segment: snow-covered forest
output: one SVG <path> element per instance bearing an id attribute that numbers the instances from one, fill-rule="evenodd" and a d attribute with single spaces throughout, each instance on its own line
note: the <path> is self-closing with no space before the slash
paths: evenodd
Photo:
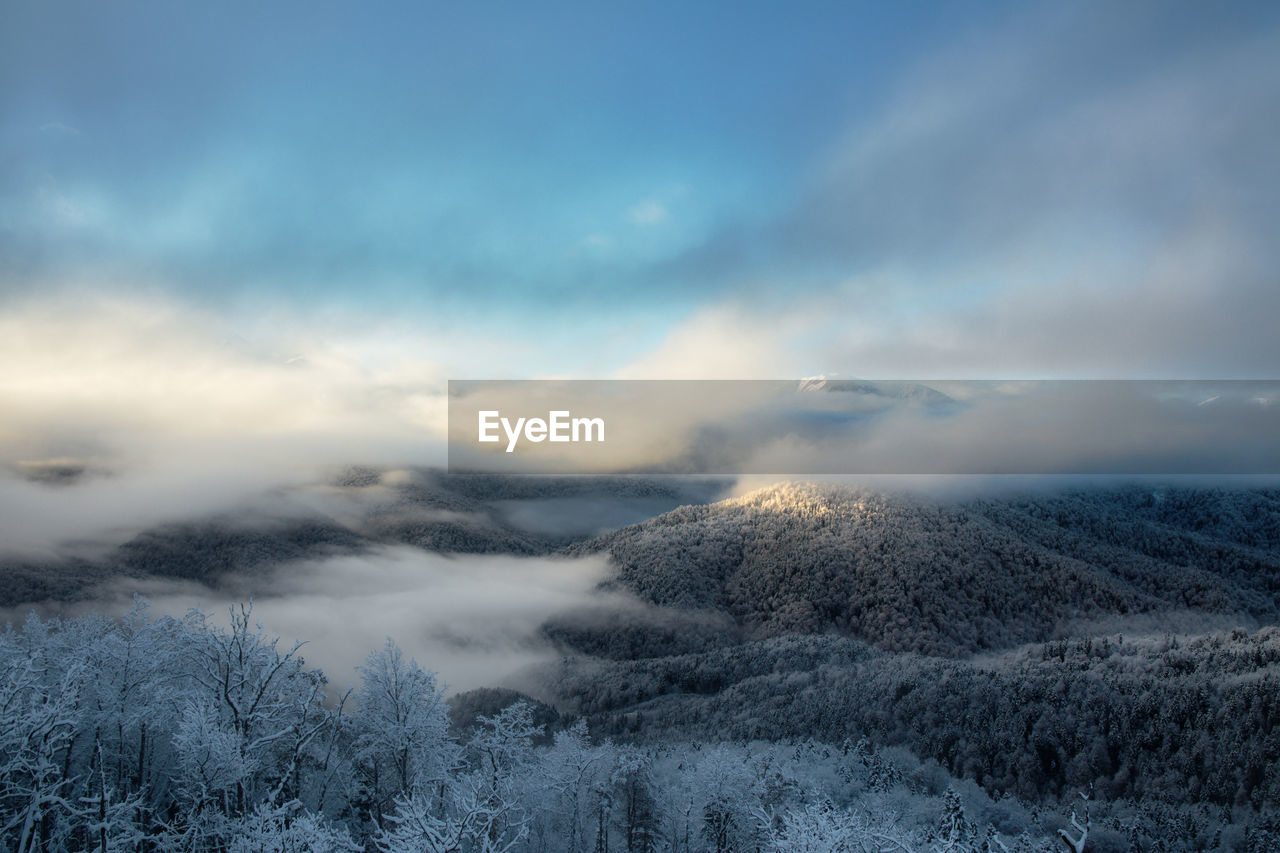
<path id="1" fill-rule="evenodd" d="M 392 487 L 373 475 L 332 487 L 363 514 L 214 519 L 147 530 L 97 556 L 5 564 L 7 595 L 46 614 L 13 623 L 0 638 L 0 849 L 20 851 L 681 851 L 1272 851 L 1280 848 L 1280 633 L 1277 629 L 1280 495 L 1270 489 L 1118 488 L 944 498 L 810 486 L 776 486 L 712 504 L 687 504 L 690 492 L 648 482 L 474 481 L 422 472 Z M 421 636 L 474 589 L 485 608 L 529 592 L 537 574 L 589 563 L 605 573 L 598 588 L 551 600 L 517 643 L 484 648 L 475 630 L 426 647 Z M 353 599 L 308 623 L 332 636 L 334 619 L 379 620 L 374 638 L 404 629 L 355 668 L 333 665 L 320 644 L 295 646 L 274 636 L 309 636 L 261 615 L 321 578 Z M 222 610 L 108 609 L 109 594 L 142 581 L 261 593 L 257 608 Z M 536 649 L 511 689 L 477 688 L 448 695 L 426 650 L 480 646 L 476 660 Z M 421 574 L 413 608 L 440 594 L 443 604 L 397 617 L 358 601 L 356 583 Z M 518 592 L 482 587 L 492 575 L 458 551 L 508 555 Z M 357 560 L 365 574 L 314 575 L 325 560 Z M 441 561 L 478 575 L 464 587 L 442 585 Z M 547 525 L 593 508 L 595 522 Z M 396 556 L 393 574 L 371 571 Z"/>
<path id="2" fill-rule="evenodd" d="M 0 636 L 0 844 L 13 851 L 411 851 L 1037 850 L 1049 846 L 1048 833 L 1022 807 L 994 804 L 972 786 L 962 786 L 988 818 L 982 823 L 967 814 L 964 798 L 940 769 L 874 750 L 866 741 L 834 748 L 813 742 L 628 745 L 593 737 L 584 718 L 546 730 L 525 701 L 460 724 L 451 718 L 436 677 L 405 656 L 390 639 L 358 672 L 359 686 L 339 694 L 322 672 L 306 667 L 300 647 L 282 648 L 243 607 L 233 612 L 227 628 L 201 613 L 151 619 L 142 604 L 121 621 L 87 616 L 67 622 L 32 619 Z"/>

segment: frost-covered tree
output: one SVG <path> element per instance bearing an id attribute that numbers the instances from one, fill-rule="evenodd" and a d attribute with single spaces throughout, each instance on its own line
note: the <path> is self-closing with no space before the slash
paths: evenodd
<path id="1" fill-rule="evenodd" d="M 1071 813 L 1069 821 L 1076 833 L 1074 837 L 1067 829 L 1058 829 L 1058 836 L 1072 853 L 1084 853 L 1092 825 L 1089 807 L 1090 795 L 1081 792 L 1079 796 L 1084 803 L 1083 824 L 1074 809 Z"/>
<path id="2" fill-rule="evenodd" d="M 944 795 L 943 812 L 938 826 L 927 840 L 931 843 L 931 849 L 937 853 L 967 853 L 975 848 L 978 840 L 978 827 L 967 817 L 960 793 L 950 788 Z"/>
<path id="3" fill-rule="evenodd" d="M 73 794 L 74 779 L 64 761 L 78 736 L 76 711 L 85 671 L 75 662 L 59 673 L 58 662 L 49 658 L 47 628 L 37 620 L 29 620 L 21 641 L 10 634 L 3 637 L 4 672 L 0 677 L 0 807 L 4 822 L 0 827 L 0 837 L 14 853 L 25 853 L 44 848 L 44 841 L 59 818 L 74 817 L 79 810 Z"/>
<path id="4" fill-rule="evenodd" d="M 395 801 L 395 809 L 385 816 L 385 825 L 374 838 L 378 849 L 384 853 L 502 853 L 518 849 L 528 836 L 532 815 L 535 755 L 532 741 L 542 730 L 533 723 L 530 705 L 518 701 L 492 716 L 479 718 L 479 727 L 466 747 L 467 766 L 457 767 L 448 784 L 431 791 L 421 785 Z"/>
<path id="5" fill-rule="evenodd" d="M 616 758 L 610 782 L 616 792 L 617 816 L 621 837 L 627 853 L 653 853 L 658 843 L 658 807 L 655 795 L 656 784 L 652 770 L 652 761 L 649 755 L 636 749 L 621 750 Z"/>
<path id="6" fill-rule="evenodd" d="M 210 624 L 204 614 L 192 610 L 183 624 L 179 664 L 185 671 L 188 688 L 178 724 L 170 740 L 175 756 L 173 775 L 176 809 L 164 821 L 166 842 L 176 849 L 199 850 L 210 844 L 225 843 L 234 834 L 236 818 L 263 808 L 302 808 L 302 798 L 314 796 L 311 776 L 321 763 L 315 746 L 325 735 L 333 736 L 336 715 L 324 705 L 325 678 L 319 671 L 305 669 L 299 655 L 300 642 L 286 652 L 279 651 L 277 638 L 269 637 L 261 625 L 251 622 L 251 605 L 230 610 L 229 629 Z"/>
<path id="7" fill-rule="evenodd" d="M 556 816 L 555 822 L 565 853 L 580 853 L 589 849 L 588 828 L 594 825 L 596 838 L 608 830 L 611 802 L 608 787 L 611 780 L 612 748 L 607 744 L 598 746 L 591 743 L 585 720 L 580 719 L 570 728 L 555 735 L 553 743 L 539 758 L 538 774 L 547 793 L 547 812 Z"/>
<path id="8" fill-rule="evenodd" d="M 369 655 L 364 666 L 358 668 L 362 683 L 358 696 L 358 712 L 353 726 L 355 734 L 354 759 L 374 822 L 381 827 L 383 814 L 400 798 L 414 791 L 433 786 L 438 790 L 445 782 L 449 771 L 458 759 L 458 752 L 449 739 L 446 707 L 434 674 L 423 670 L 389 638 L 383 649 Z"/>
<path id="9" fill-rule="evenodd" d="M 744 762 L 740 756 L 720 744 L 702 750 L 695 765 L 694 773 L 701 824 L 701 834 L 707 844 L 707 849 L 720 853 L 749 847 L 757 841 L 758 825 L 752 818 L 761 801 L 762 779 L 755 762 Z"/>
<path id="10" fill-rule="evenodd" d="M 532 817 L 525 804 L 529 801 L 528 793 L 537 781 L 533 775 L 535 757 L 532 740 L 543 732 L 543 727 L 534 723 L 531 705 L 524 702 L 516 702 L 494 715 L 480 717 L 478 729 L 467 744 L 466 753 L 470 760 L 470 768 L 463 780 L 459 802 L 486 822 L 485 842 L 491 849 L 502 850 L 527 836 Z"/>
<path id="11" fill-rule="evenodd" d="M 229 823 L 228 838 L 225 849 L 229 853 L 356 853 L 363 848 L 353 841 L 346 830 L 329 824 L 324 818 L 305 810 L 296 802 L 282 807 L 274 807 L 264 804 L 257 806 L 250 814 Z"/>
<path id="12" fill-rule="evenodd" d="M 771 849 L 783 853 L 914 853 L 921 848 L 919 837 L 903 829 L 890 819 L 878 818 L 852 810 L 838 808 L 829 800 L 823 799 L 799 805 L 775 815 L 762 810 L 758 814 L 758 819 L 764 828 Z"/>

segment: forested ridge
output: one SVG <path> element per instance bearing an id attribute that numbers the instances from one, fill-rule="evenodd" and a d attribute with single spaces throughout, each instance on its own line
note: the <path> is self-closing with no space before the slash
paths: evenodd
<path id="1" fill-rule="evenodd" d="M 805 484 L 776 486 L 708 506 L 685 507 L 573 548 L 610 554 L 619 585 L 656 607 L 603 618 L 598 614 L 565 614 L 545 628 L 570 653 L 551 677 L 557 699 L 617 738 L 818 738 L 831 744 L 867 736 L 873 743 L 902 746 L 997 795 L 1014 795 L 1030 802 L 1063 802 L 1085 787 L 1113 801 L 1269 811 L 1280 799 L 1280 632 L 1274 627 L 1280 594 L 1280 491 L 1126 485 L 948 499 Z M 1133 849 L 1161 849 L 1151 837 Z M 703 626 L 701 631 L 672 631 L 682 624 Z"/>
<path id="2" fill-rule="evenodd" d="M 774 638 L 703 653 L 621 662 L 567 660 L 559 673 L 559 697 L 602 730 L 621 737 L 817 738 L 829 742 L 866 736 L 876 743 L 902 745 L 997 794 L 1013 794 L 1028 800 L 1057 799 L 1091 786 L 1111 799 L 1152 799 L 1177 804 L 1203 802 L 1260 808 L 1280 801 L 1280 775 L 1274 757 L 1280 754 L 1280 629 L 1268 628 L 1258 632 L 1215 635 L 1188 642 L 1110 638 L 1054 641 L 978 662 L 886 653 L 854 640 L 825 636 Z"/>
<path id="3" fill-rule="evenodd" d="M 685 507 L 572 548 L 575 553 L 605 551 L 617 566 L 617 583 L 657 606 L 724 612 L 758 636 L 831 631 L 860 639 L 886 650 L 953 657 L 1050 639 L 1071 620 L 1186 610 L 1243 617 L 1247 622 L 1275 621 L 1280 593 L 1279 494 L 1274 490 L 1093 489 L 1052 496 L 941 500 L 805 484 L 772 487 L 717 504 Z"/>

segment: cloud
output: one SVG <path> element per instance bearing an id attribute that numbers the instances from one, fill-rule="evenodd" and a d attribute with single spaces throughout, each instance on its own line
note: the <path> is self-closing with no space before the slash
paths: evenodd
<path id="1" fill-rule="evenodd" d="M 199 315 L 193 308 L 162 301 L 87 299 L 28 302 L 0 316 L 0 357 L 8 368 L 0 378 L 0 405 L 6 413 L 0 447 L 12 459 L 12 453 L 59 455 L 58 445 L 76 455 L 89 445 L 110 446 L 135 452 L 177 438 L 295 438 L 314 445 L 328 440 L 405 442 L 407 438 L 442 434 L 441 365 L 406 353 L 398 360 L 384 361 L 375 341 L 309 339 L 301 331 L 253 342 L 227 332 L 226 322 Z"/>
<path id="2" fill-rule="evenodd" d="M 593 233 L 588 235 L 581 240 L 581 245 L 586 248 L 593 249 L 605 249 L 613 246 L 613 239 L 607 236 Z"/>
<path id="3" fill-rule="evenodd" d="M 445 363 L 435 342 L 353 328 L 337 334 L 295 323 L 273 328 L 269 319 L 238 324 L 168 300 L 96 296 L 82 291 L 73 297 L 39 297 L 10 305 L 0 319 L 0 539 L 7 550 L 42 550 L 67 540 L 104 535 L 115 538 L 162 521 L 195 517 L 246 502 L 274 489 L 314 482 L 320 469 L 343 464 L 438 464 L 443 460 Z M 49 479 L 49 472 L 75 472 L 78 476 Z"/>
<path id="4" fill-rule="evenodd" d="M 646 378 L 791 378 L 818 373 L 882 378 L 1274 376 L 1280 366 L 1280 291 L 1274 286 L 1280 255 L 1271 233 L 1280 186 L 1269 143 L 1280 129 L 1280 33 L 1267 9 L 1195 10 L 1099 3 L 1035 9 L 957 37 L 906 70 L 886 65 L 884 88 L 856 92 L 859 108 L 811 162 L 759 169 L 770 193 L 718 191 L 716 174 L 689 174 L 729 209 L 747 211 L 674 262 L 633 268 L 599 262 L 624 250 L 570 253 L 591 262 L 567 273 L 537 253 L 563 254 L 613 204 L 635 225 L 655 224 L 690 199 L 664 187 L 662 175 L 619 172 L 612 150 L 578 185 L 474 143 L 516 135 L 441 119 L 452 112 L 386 110 L 388 130 L 370 150 L 359 128 L 384 115 L 373 101 L 333 125 L 332 98 L 315 99 L 272 72 L 279 45 L 262 43 L 231 81 L 216 73 L 226 59 L 204 36 L 216 22 L 177 17 L 193 54 L 186 81 L 155 74 L 175 57 L 144 50 L 103 78 L 40 57 L 19 28 L 10 60 L 48 71 L 54 90 L 67 92 L 67 122 L 93 130 L 93 158 L 49 139 L 67 132 L 32 106 L 12 118 L 15 168 L 0 178 L 0 292 L 0 465 L 25 472 L 88 471 L 55 500 L 46 485 L 4 481 L 8 537 L 65 524 L 75 531 L 120 523 L 123 508 L 166 517 L 247 491 L 312 479 L 317 464 L 439 462 L 445 378 L 547 375 Z M 661 257 L 668 227 L 631 234 Z M 594 212 L 561 217 L 545 204 L 567 186 L 566 207 Z M 80 267 L 107 270 L 77 290 L 63 283 Z M 449 182 L 436 164 L 466 162 L 475 171 Z M 164 127 L 137 120 L 164 102 Z M 156 292 L 189 293 L 188 303 L 156 299 Z M 344 173 L 354 151 L 371 167 Z M 713 136 L 715 161 L 734 140 Z M 88 37 L 97 57 L 117 46 Z"/>
<path id="5" fill-rule="evenodd" d="M 409 547 L 388 547 L 372 553 L 278 566 L 268 575 L 241 579 L 236 594 L 212 591 L 198 584 L 151 580 L 115 581 L 96 592 L 92 605 L 45 605 L 46 612 L 77 613 L 89 608 L 116 614 L 129 609 L 135 592 L 146 596 L 153 614 L 181 615 L 194 606 L 225 623 L 228 606 L 253 598 L 254 617 L 289 646 L 295 639 L 307 642 L 303 654 L 309 665 L 322 667 L 338 691 L 357 682 L 354 668 L 390 636 L 425 668 L 437 671 L 453 691 L 507 683 L 528 668 L 555 660 L 558 654 L 537 632 L 550 615 L 588 605 L 620 605 L 627 601 L 620 595 L 595 591 L 608 570 L 604 556 L 576 559 L 530 558 L 428 554 Z M 3 619 L 20 620 L 23 613 L 7 613 Z"/>
<path id="6" fill-rule="evenodd" d="M 992 378 L 1119 378 L 1150 379 L 1273 378 L 1280 374 L 1280 338 L 1273 332 L 1280 301 L 1265 253 L 1222 221 L 1191 224 L 1131 257 L 1099 257 L 1085 253 L 1065 264 L 1040 266 L 1030 260 L 990 268 L 985 276 L 977 268 L 960 265 L 951 273 L 923 271 L 902 263 L 887 263 L 792 299 L 784 278 L 766 292 L 732 295 L 688 315 L 653 348 L 617 372 L 624 378 L 793 378 L 816 374 L 885 379 Z M 961 293 L 947 281 L 972 277 L 1000 283 L 985 294 Z"/>
<path id="7" fill-rule="evenodd" d="M 1273 282 L 1280 252 L 1271 234 L 1280 181 L 1265 142 L 1280 131 L 1280 29 L 1249 25 L 1239 15 L 1199 22 L 1185 9 L 1165 27 L 1152 28 L 1146 10 L 1089 4 L 1043 9 L 956 42 L 898 78 L 875 112 L 860 114 L 813 168 L 808 184 L 784 211 L 750 222 L 730 223 L 664 271 L 673 277 L 715 283 L 723 294 L 708 312 L 744 315 L 743 335 L 725 344 L 745 359 L 762 345 L 809 370 L 868 376 L 1260 376 L 1280 369 L 1280 347 L 1266 320 L 1280 307 Z M 759 336 L 753 330 L 775 323 L 789 331 Z"/>
<path id="8" fill-rule="evenodd" d="M 619 369 L 615 374 L 618 379 L 742 379 L 793 378 L 800 375 L 797 366 L 801 361 L 792 345 L 798 330 L 793 320 L 805 321 L 804 316 L 794 315 L 770 318 L 747 307 L 737 300 L 699 310 L 674 326 L 654 348 Z"/>
<path id="9" fill-rule="evenodd" d="M 1280 44 L 1275 27 L 1217 32 L 1186 22 L 1179 38 L 1152 29 L 1142 17 L 1101 3 L 1024 14 L 1002 27 L 959 40 L 898 77 L 879 111 L 858 116 L 815 168 L 808 187 L 784 214 L 758 228 L 724 232 L 720 239 L 745 255 L 750 243 L 762 241 L 785 262 L 804 252 L 865 265 L 896 258 L 915 265 L 1047 251 L 1053 260 L 1077 247 L 1112 251 L 1142 245 L 1142 237 L 1195 222 L 1206 213 L 1235 214 L 1255 231 L 1277 187 L 1264 142 L 1280 125 L 1280 75 L 1271 59 Z M 709 255 L 734 248 L 711 241 Z"/>
<path id="10" fill-rule="evenodd" d="M 1280 427 L 1275 409 L 1259 401 L 1280 397 L 1280 380 L 1233 382 L 1145 382 L 940 381 L 930 382 L 786 381 L 544 382 L 512 387 L 503 383 L 454 388 L 451 410 L 455 464 L 508 473 L 615 473 L 645 471 L 714 475 L 773 473 L 800 476 L 837 474 L 988 475 L 1184 475 L 1271 475 L 1280 473 L 1280 449 L 1273 439 Z M 489 409 L 521 415 L 562 409 L 598 417 L 608 425 L 607 441 L 588 444 L 525 443 L 514 453 L 476 443 L 476 411 Z"/>
<path id="11" fill-rule="evenodd" d="M 79 136 L 82 132 L 76 128 L 61 122 L 50 122 L 41 125 L 39 129 L 41 132 L 54 134 L 60 136 Z"/>
<path id="12" fill-rule="evenodd" d="M 741 464 L 744 471 L 808 474 L 902 474 L 932 476 L 971 475 L 1063 476 L 1215 475 L 1275 477 L 1280 471 L 1280 458 L 1273 437 L 1279 425 L 1275 414 L 1253 401 L 1259 393 L 1275 394 L 1277 383 L 1153 383 L 1078 382 L 938 383 L 934 386 L 964 402 L 944 408 L 898 405 L 867 421 L 853 421 L 845 428 L 807 435 L 794 433 L 758 444 Z M 1207 408 L 1198 401 L 1217 390 L 1218 404 Z"/>
<path id="13" fill-rule="evenodd" d="M 60 486 L 0 475 L 0 557 L 24 556 L 38 558 L 61 556 L 65 549 L 122 542 L 140 530 L 168 522 L 183 521 L 223 511 L 258 504 L 264 496 L 284 486 L 304 483 L 311 470 L 268 464 L 265 449 L 259 446 L 254 453 L 233 453 L 229 447 L 219 453 L 176 455 L 126 474 L 83 478 L 72 484 Z M 277 494 L 274 509 L 279 512 L 286 501 Z"/>
<path id="14" fill-rule="evenodd" d="M 356 464 L 382 467 L 444 465 L 448 378 L 554 375 L 549 364 L 578 365 L 585 352 L 604 362 L 619 340 L 609 327 L 585 328 L 572 316 L 563 320 L 572 333 L 555 326 L 457 320 L 446 313 L 430 325 L 418 319 L 275 306 L 234 313 L 134 289 L 127 294 L 106 295 L 86 285 L 8 301 L 0 317 L 0 545 L 6 553 L 57 554 L 72 541 L 116 542 L 156 524 L 191 519 L 271 499 L 282 503 L 290 491 L 326 479 L 334 469 Z"/>
<path id="15" fill-rule="evenodd" d="M 650 226 L 660 224 L 668 218 L 669 212 L 665 205 L 653 200 L 649 200 L 632 207 L 628 212 L 628 220 L 637 226 Z"/>

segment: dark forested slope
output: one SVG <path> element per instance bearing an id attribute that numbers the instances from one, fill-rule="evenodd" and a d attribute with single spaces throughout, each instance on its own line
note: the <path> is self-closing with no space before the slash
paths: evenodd
<path id="1" fill-rule="evenodd" d="M 1280 634 L 1274 627 L 1251 633 L 1242 630 L 1193 639 L 1112 637 L 1060 640 L 974 661 L 886 653 L 854 640 L 830 636 L 777 637 L 701 653 L 622 662 L 566 659 L 555 681 L 564 708 L 587 715 L 600 730 L 627 738 L 816 739 L 834 743 L 866 736 L 876 743 L 902 746 L 988 788 L 1030 799 L 1069 797 L 1092 786 L 1106 799 L 1151 798 L 1175 803 L 1206 802 L 1262 808 L 1280 800 Z"/>
<path id="2" fill-rule="evenodd" d="M 617 583 L 655 605 L 725 613 L 757 635 L 832 632 L 861 639 L 886 650 L 952 656 L 1049 639 L 1067 623 L 1108 616 L 1192 610 L 1240 617 L 1249 623 L 1275 618 L 1280 587 L 1280 550 L 1276 548 L 1280 495 L 1273 490 L 1092 489 L 1047 496 L 941 500 L 808 485 L 783 485 L 708 506 L 685 507 L 575 547 L 575 552 L 607 551 L 617 566 Z"/>
<path id="3" fill-rule="evenodd" d="M 605 551 L 617 567 L 615 582 L 654 606 L 649 613 L 552 621 L 546 631 L 572 654 L 549 680 L 561 708 L 587 715 L 600 728 L 624 737 L 813 738 L 833 742 L 861 738 L 905 747 L 995 791 L 1031 798 L 1069 798 L 1092 785 L 1101 796 L 1267 808 L 1280 798 L 1280 632 L 1274 627 L 1280 595 L 1280 491 L 1123 486 L 946 499 L 786 484 L 708 506 L 686 507 L 574 547 L 576 552 Z M 702 620 L 702 632 L 670 630 Z"/>

